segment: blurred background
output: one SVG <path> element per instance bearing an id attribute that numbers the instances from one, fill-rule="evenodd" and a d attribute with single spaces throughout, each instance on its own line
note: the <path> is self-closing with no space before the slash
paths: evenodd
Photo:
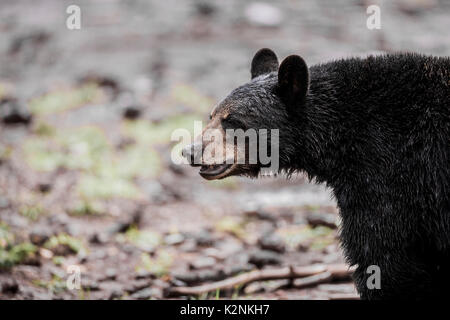
<path id="1" fill-rule="evenodd" d="M 171 153 L 176 143 L 169 140 L 175 128 L 193 129 L 193 120 L 206 120 L 213 105 L 234 88 L 250 80 L 250 63 L 254 53 L 262 47 L 272 48 L 281 59 L 290 54 L 299 54 L 311 65 L 339 58 L 397 51 L 410 51 L 445 56 L 450 55 L 450 2 L 445 0 L 366 1 L 362 0 L 206 1 L 152 1 L 110 0 L 82 1 L 42 0 L 38 2 L 19 0 L 1 0 L 0 5 L 0 299 L 158 299 L 172 297 L 169 290 L 176 286 L 191 286 L 223 279 L 257 268 L 274 268 L 282 266 L 344 263 L 337 239 L 339 221 L 335 202 L 326 187 L 308 182 L 301 174 L 288 180 L 282 177 L 253 180 L 236 177 L 210 182 L 201 179 L 196 169 L 171 163 Z M 304 299 L 327 299 L 337 295 L 355 295 L 351 280 L 302 288 L 289 287 L 286 280 L 260 282 L 226 291 L 182 296 L 187 299 L 233 298 Z M 377 4 L 381 10 L 381 29 L 369 30 L 366 26 L 368 5 Z M 78 5 L 81 10 L 81 30 L 71 30 L 66 27 L 68 5 Z M 66 286 L 72 265 L 81 271 L 81 287 L 72 291 Z"/>

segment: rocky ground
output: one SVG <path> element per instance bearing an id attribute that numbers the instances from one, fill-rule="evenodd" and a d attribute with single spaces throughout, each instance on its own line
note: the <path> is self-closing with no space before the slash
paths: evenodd
<path id="1" fill-rule="evenodd" d="M 174 287 L 189 287 L 221 280 L 256 269 L 266 270 L 288 266 L 344 263 L 337 239 L 339 221 L 335 202 L 324 186 L 312 184 L 302 176 L 254 180 L 235 178 L 212 182 L 204 181 L 193 168 L 173 164 L 170 155 L 176 143 L 169 138 L 175 128 L 193 129 L 193 120 L 205 120 L 214 103 L 235 87 L 249 79 L 249 64 L 255 51 L 262 47 L 271 47 L 282 57 L 292 53 L 301 54 L 309 64 L 342 57 L 387 51 L 405 50 L 440 55 L 450 55 L 450 4 L 445 0 L 377 1 L 381 9 L 381 30 L 366 29 L 366 8 L 372 1 L 283 1 L 272 3 L 229 1 L 73 1 L 45 0 L 38 2 L 3 0 L 0 6 L 0 299 L 142 299 L 181 298 L 198 299 L 233 298 L 326 299 L 355 293 L 349 279 L 299 287 L 288 280 L 263 281 L 202 294 L 174 294 Z M 82 29 L 70 31 L 65 26 L 66 6 L 77 3 L 82 8 Z M 73 280 L 74 271 L 80 271 L 81 287 L 72 289 Z"/>

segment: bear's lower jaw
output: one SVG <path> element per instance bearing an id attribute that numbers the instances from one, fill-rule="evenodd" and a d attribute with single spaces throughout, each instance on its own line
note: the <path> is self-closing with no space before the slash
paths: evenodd
<path id="1" fill-rule="evenodd" d="M 229 175 L 229 174 L 232 170 L 233 166 L 233 164 L 221 164 L 219 165 L 205 165 L 201 166 L 199 173 L 202 177 L 208 180 L 214 180 L 224 178 Z"/>

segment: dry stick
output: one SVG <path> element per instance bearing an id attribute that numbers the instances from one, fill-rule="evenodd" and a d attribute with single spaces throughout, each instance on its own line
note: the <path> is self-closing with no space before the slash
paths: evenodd
<path id="1" fill-rule="evenodd" d="M 330 294 L 329 299 L 330 300 L 360 300 L 360 296 L 356 293 L 343 293 L 341 294 Z"/>
<path id="2" fill-rule="evenodd" d="M 294 283 L 294 287 L 301 286 L 299 287 L 309 286 L 336 279 L 348 278 L 353 271 L 343 264 L 338 264 L 336 265 L 316 265 L 297 267 L 286 267 L 274 269 L 256 270 L 216 282 L 206 284 L 194 287 L 177 287 L 171 288 L 169 294 L 172 295 L 197 295 L 218 290 L 223 290 L 232 289 L 236 287 L 256 281 L 304 278 L 295 281 L 304 280 L 304 283 Z"/>
<path id="3" fill-rule="evenodd" d="M 303 278 L 297 279 L 293 282 L 293 287 L 298 288 L 304 288 L 309 287 L 323 283 L 330 281 L 333 279 L 333 274 L 328 271 L 326 271 L 321 273 Z"/>

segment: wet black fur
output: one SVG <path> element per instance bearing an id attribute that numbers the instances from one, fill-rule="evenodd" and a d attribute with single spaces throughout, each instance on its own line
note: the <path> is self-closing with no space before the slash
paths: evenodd
<path id="1" fill-rule="evenodd" d="M 223 102 L 229 109 L 229 115 L 222 125 L 227 128 L 278 128 L 280 132 L 280 170 L 290 173 L 303 171 L 318 182 L 325 182 L 333 191 L 342 216 L 341 240 L 348 262 L 357 267 L 354 277 L 361 298 L 378 299 L 398 298 L 402 299 L 441 298 L 450 296 L 450 59 L 413 54 L 391 54 L 381 56 L 340 60 L 311 67 L 307 79 L 298 74 L 299 84 L 309 85 L 306 96 L 294 103 L 285 99 L 285 91 L 281 91 L 278 70 L 257 76 L 250 82 L 234 90 Z M 366 285 L 367 277 L 366 268 L 371 265 L 378 265 L 381 269 L 381 289 L 369 290 Z M 240 173 L 256 177 L 258 169 L 242 168 Z"/>

